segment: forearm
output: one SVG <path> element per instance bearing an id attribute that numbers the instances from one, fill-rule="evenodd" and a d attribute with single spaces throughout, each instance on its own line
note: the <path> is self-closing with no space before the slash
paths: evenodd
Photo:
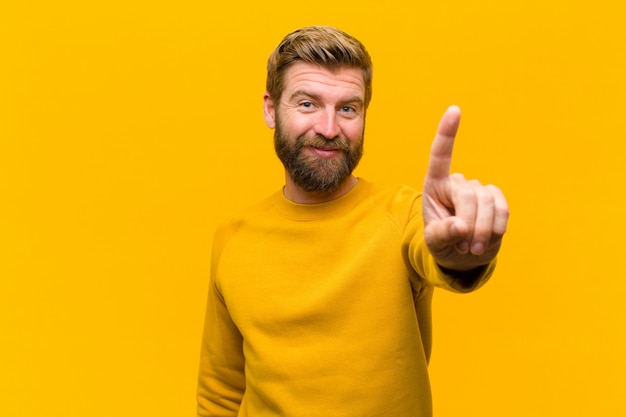
<path id="1" fill-rule="evenodd" d="M 197 417 L 235 417 L 238 412 L 245 389 L 245 382 L 243 348 L 243 339 L 236 326 L 232 321 L 224 304 L 212 285 L 207 306 L 201 352 L 197 394 Z"/>

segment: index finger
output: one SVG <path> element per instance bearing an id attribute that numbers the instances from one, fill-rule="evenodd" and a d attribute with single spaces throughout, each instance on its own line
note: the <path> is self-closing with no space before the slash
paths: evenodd
<path id="1" fill-rule="evenodd" d="M 450 106 L 443 115 L 439 124 L 437 133 L 433 141 L 431 148 L 427 174 L 427 178 L 436 179 L 441 179 L 449 176 L 451 165 L 452 152 L 455 138 L 460 122 L 461 111 L 459 107 L 455 106 Z"/>

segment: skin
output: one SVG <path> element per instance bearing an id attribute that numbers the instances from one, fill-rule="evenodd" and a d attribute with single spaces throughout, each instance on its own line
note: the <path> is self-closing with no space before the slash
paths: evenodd
<path id="1" fill-rule="evenodd" d="M 507 226 L 509 211 L 506 200 L 500 189 L 493 185 L 482 185 L 478 180 L 468 180 L 461 174 L 450 174 L 452 151 L 461 116 L 460 109 L 455 106 L 450 106 L 441 119 L 437 133 L 432 144 L 428 168 L 424 181 L 422 209 L 425 227 L 425 240 L 430 250 L 440 266 L 459 271 L 467 271 L 484 265 L 492 261 L 498 252 Z"/>
<path id="2" fill-rule="evenodd" d="M 277 127 L 278 115 L 280 113 L 280 126 L 284 135 L 295 141 L 297 137 L 303 135 L 311 138 L 317 136 L 325 138 L 329 141 L 338 138 L 346 142 L 353 149 L 363 141 L 365 115 L 364 100 L 365 85 L 361 71 L 353 68 L 343 68 L 333 72 L 317 66 L 303 63 L 296 63 L 285 73 L 285 86 L 279 103 L 275 103 L 267 92 L 264 96 L 264 110 L 266 123 L 272 129 Z M 307 192 L 296 184 L 286 170 L 284 195 L 292 201 L 305 204 L 326 202 L 338 198 L 352 189 L 358 180 L 353 175 L 349 175 L 336 190 L 329 192 Z M 320 147 L 308 146 L 302 149 L 307 157 L 328 159 L 345 158 L 343 150 L 326 150 Z"/>
<path id="3" fill-rule="evenodd" d="M 507 226 L 509 211 L 506 200 L 501 190 L 492 185 L 482 185 L 478 180 L 468 180 L 461 174 L 450 174 L 453 145 L 460 122 L 460 109 L 452 105 L 443 115 L 431 148 L 430 160 L 424 181 L 422 210 L 425 228 L 424 235 L 426 243 L 440 266 L 457 271 L 469 271 L 492 262 L 498 252 Z M 308 137 L 321 136 L 329 140 L 341 138 L 353 148 L 362 142 L 365 122 L 364 94 L 365 88 L 361 71 L 353 68 L 344 68 L 332 71 L 307 63 L 296 63 L 285 74 L 285 86 L 280 102 L 275 102 L 266 92 L 264 96 L 264 112 L 267 125 L 273 129 L 277 127 L 277 118 L 280 113 L 280 127 L 284 135 L 294 141 L 299 136 L 304 135 Z M 350 191 L 359 180 L 353 175 L 348 175 L 335 190 L 328 192 L 308 192 L 297 185 L 286 170 L 285 197 L 297 203 L 308 204 L 321 203 L 335 199 Z M 343 150 L 328 150 L 312 147 L 306 147 L 301 151 L 311 158 L 345 158 Z"/>

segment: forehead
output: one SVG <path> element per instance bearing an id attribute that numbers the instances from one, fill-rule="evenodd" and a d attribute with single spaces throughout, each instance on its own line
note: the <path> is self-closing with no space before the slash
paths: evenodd
<path id="1" fill-rule="evenodd" d="M 317 95 L 327 95 L 334 96 L 346 94 L 359 97 L 363 100 L 365 93 L 365 84 L 363 74 L 361 70 L 357 68 L 343 67 L 336 69 L 329 69 L 317 65 L 301 62 L 292 65 L 286 72 L 284 78 L 284 86 L 283 97 L 287 99 L 296 92 L 302 91 Z"/>

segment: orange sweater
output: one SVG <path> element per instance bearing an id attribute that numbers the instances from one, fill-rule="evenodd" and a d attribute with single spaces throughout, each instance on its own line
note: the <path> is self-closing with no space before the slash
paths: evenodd
<path id="1" fill-rule="evenodd" d="M 361 179 L 349 193 L 330 203 L 303 205 L 290 202 L 280 192 L 223 225 L 216 232 L 198 386 L 198 416 L 372 417 L 424 417 L 432 415 L 431 397 L 427 369 L 431 343 L 431 302 L 433 286 L 460 292 L 472 291 L 482 285 L 493 272 L 494 263 L 472 282 L 460 282 L 440 270 L 424 244 L 420 194 L 406 187 L 384 188 Z"/>

